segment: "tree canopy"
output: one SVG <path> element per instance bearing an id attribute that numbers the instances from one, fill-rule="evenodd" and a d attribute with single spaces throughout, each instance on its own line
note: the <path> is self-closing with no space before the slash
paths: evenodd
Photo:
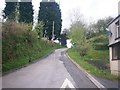
<path id="1" fill-rule="evenodd" d="M 3 16 L 4 19 L 11 20 L 15 20 L 16 16 L 16 8 L 17 4 L 17 0 L 16 1 L 16 2 L 7 2 L 6 0 L 6 6 L 3 11 L 4 15 Z"/>
<path id="2" fill-rule="evenodd" d="M 20 1 L 22 2 L 18 2 L 18 0 L 15 0 L 15 2 L 7 2 L 7 0 L 6 1 L 6 6 L 3 11 L 4 14 L 3 15 L 4 19 L 17 21 L 22 22 L 29 23 L 33 23 L 33 11 L 32 2 L 25 2 L 22 0 Z"/>
<path id="3" fill-rule="evenodd" d="M 32 23 L 33 23 L 33 11 L 32 2 L 19 2 L 19 22 Z"/>
<path id="4" fill-rule="evenodd" d="M 61 17 L 61 11 L 58 4 L 55 2 L 41 2 L 40 5 L 39 13 L 38 17 L 38 21 L 40 21 L 44 22 L 44 26 L 43 35 L 44 36 L 48 37 L 49 40 L 51 40 L 53 36 L 52 36 L 54 32 L 55 39 L 58 38 L 59 38 L 61 31 L 62 22 Z M 53 29 L 54 27 L 54 31 L 53 33 Z"/>

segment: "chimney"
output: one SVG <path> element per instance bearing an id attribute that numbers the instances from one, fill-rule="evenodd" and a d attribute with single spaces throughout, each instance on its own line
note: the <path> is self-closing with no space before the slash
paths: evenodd
<path id="1" fill-rule="evenodd" d="M 49 0 L 49 2 L 55 2 L 55 0 Z"/>
<path id="2" fill-rule="evenodd" d="M 32 2 L 32 0 L 20 0 L 20 2 Z"/>
<path id="3" fill-rule="evenodd" d="M 18 2 L 18 0 L 5 0 L 5 2 Z"/>
<path id="4" fill-rule="evenodd" d="M 42 2 L 48 2 L 48 0 L 42 0 Z"/>
<path id="5" fill-rule="evenodd" d="M 118 15 L 120 15 L 120 0 L 118 3 Z"/>

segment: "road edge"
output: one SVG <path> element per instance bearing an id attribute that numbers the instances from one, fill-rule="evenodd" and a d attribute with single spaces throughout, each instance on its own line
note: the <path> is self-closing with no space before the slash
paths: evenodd
<path id="1" fill-rule="evenodd" d="M 37 62 L 45 58 L 55 52 L 56 49 L 49 52 L 49 53 L 43 56 L 42 57 L 35 60 L 24 65 L 17 68 L 11 70 L 3 73 L 3 71 L 1 76 L 2 77 L 9 74 L 17 71 L 18 70 L 28 66 Z"/>
<path id="2" fill-rule="evenodd" d="M 106 87 L 104 86 L 99 82 L 90 74 L 78 64 L 65 52 L 65 54 L 72 62 L 74 64 L 78 67 L 76 68 L 79 68 L 90 80 L 97 88 L 102 89 Z"/>

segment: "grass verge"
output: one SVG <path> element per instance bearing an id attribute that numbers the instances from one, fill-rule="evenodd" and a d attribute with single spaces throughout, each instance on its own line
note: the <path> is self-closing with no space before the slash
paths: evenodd
<path id="1" fill-rule="evenodd" d="M 86 70 L 88 71 L 86 72 L 88 72 L 99 77 L 100 77 L 112 80 L 118 80 L 119 79 L 120 81 L 120 77 L 119 77 L 112 75 L 111 76 L 110 70 L 105 70 L 99 69 L 94 66 L 90 64 L 85 60 L 81 57 L 80 56 L 78 52 L 73 48 L 71 50 L 70 48 L 67 52 L 70 57 L 77 63 Z"/>
<path id="2" fill-rule="evenodd" d="M 3 74 L 7 73 L 11 71 L 15 71 L 14 70 L 22 67 L 28 64 L 33 62 L 34 61 L 41 60 L 39 59 L 45 56 L 49 53 L 55 50 L 56 49 L 61 48 L 63 47 L 59 45 L 54 43 L 44 41 L 43 40 L 41 45 L 41 42 L 36 43 L 38 44 L 37 46 L 35 42 L 35 45 L 31 47 L 32 46 L 26 45 L 22 46 L 22 49 L 18 48 L 16 52 L 20 52 L 23 54 L 21 56 L 17 57 L 16 57 L 13 59 L 2 64 L 2 70 Z"/>
<path id="3" fill-rule="evenodd" d="M 33 62 L 33 61 L 37 60 L 42 57 L 49 53 L 50 52 L 56 49 L 61 47 L 61 46 L 50 41 L 42 39 L 42 30 L 43 25 L 41 24 L 37 25 L 34 30 L 32 30 L 32 26 L 31 24 L 23 23 L 17 23 L 13 21 L 7 21 L 2 24 L 2 56 L 2 70 L 3 74 L 12 70 L 13 72 L 16 69 L 18 69 L 28 64 Z"/>

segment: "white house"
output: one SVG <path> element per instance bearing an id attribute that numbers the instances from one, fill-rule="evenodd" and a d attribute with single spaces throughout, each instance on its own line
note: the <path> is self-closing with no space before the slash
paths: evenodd
<path id="1" fill-rule="evenodd" d="M 118 4 L 118 16 L 108 24 L 108 28 L 110 33 L 109 34 L 109 51 L 110 61 L 110 65 L 111 73 L 118 76 L 119 75 L 120 77 L 120 1 Z"/>

